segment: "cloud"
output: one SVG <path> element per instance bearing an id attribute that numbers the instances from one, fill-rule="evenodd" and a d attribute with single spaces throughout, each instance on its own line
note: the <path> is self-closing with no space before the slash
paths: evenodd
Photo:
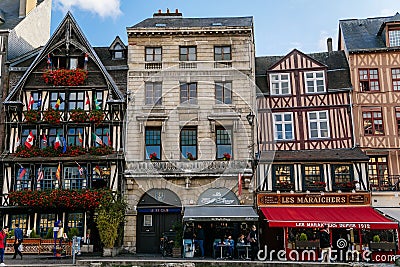
<path id="1" fill-rule="evenodd" d="M 103 18 L 108 17 L 115 18 L 122 14 L 122 12 L 120 9 L 120 0 L 55 0 L 55 7 L 65 12 L 66 12 L 75 8 L 84 11 L 88 11 Z"/>

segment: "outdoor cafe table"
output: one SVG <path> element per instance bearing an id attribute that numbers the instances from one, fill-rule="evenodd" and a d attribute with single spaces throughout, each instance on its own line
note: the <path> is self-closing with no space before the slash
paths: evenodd
<path id="1" fill-rule="evenodd" d="M 220 258 L 217 259 L 224 259 L 223 254 L 224 248 L 226 248 L 230 246 L 230 244 L 219 243 L 218 245 L 217 243 L 217 247 L 220 248 Z"/>

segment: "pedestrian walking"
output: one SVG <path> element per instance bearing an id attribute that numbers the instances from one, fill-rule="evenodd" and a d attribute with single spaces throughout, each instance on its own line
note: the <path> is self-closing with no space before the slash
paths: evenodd
<path id="1" fill-rule="evenodd" d="M 320 232 L 320 239 L 321 257 L 321 262 L 330 262 L 331 256 L 331 241 L 330 236 L 329 229 L 328 225 L 324 225 L 324 227 Z"/>
<path id="2" fill-rule="evenodd" d="M 14 230 L 14 239 L 15 237 L 14 244 L 14 254 L 12 259 L 16 259 L 17 254 L 20 255 L 21 259 L 21 261 L 23 256 L 20 249 L 23 241 L 23 232 L 21 228 L 19 228 L 19 224 L 15 224 L 16 228 Z"/>
<path id="3" fill-rule="evenodd" d="M 8 230 L 8 226 L 4 226 L 1 232 L 0 233 L 0 266 L 5 266 L 4 261 L 4 254 L 5 248 L 7 237 Z"/>
<path id="4" fill-rule="evenodd" d="M 251 260 L 254 261 L 257 257 L 257 255 L 259 250 L 258 241 L 258 236 L 257 229 L 255 225 L 252 225 L 252 226 L 251 230 L 249 234 L 249 239 L 251 250 Z"/>

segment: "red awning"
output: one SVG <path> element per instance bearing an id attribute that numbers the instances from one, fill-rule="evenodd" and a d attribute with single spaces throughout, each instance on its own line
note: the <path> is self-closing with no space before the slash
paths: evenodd
<path id="1" fill-rule="evenodd" d="M 379 229 L 398 229 L 398 223 L 390 220 L 377 212 L 371 206 L 347 206 L 345 207 L 263 207 L 261 209 L 268 222 L 270 227 L 288 227 L 311 228 L 316 228 L 321 227 L 325 224 L 329 224 L 333 228 Z"/>

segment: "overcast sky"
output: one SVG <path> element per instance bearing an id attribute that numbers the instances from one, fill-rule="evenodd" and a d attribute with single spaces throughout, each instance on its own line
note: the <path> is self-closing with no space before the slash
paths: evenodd
<path id="1" fill-rule="evenodd" d="M 332 36 L 335 50 L 337 46 L 338 24 L 340 19 L 364 18 L 386 16 L 391 16 L 400 11 L 400 0 L 336 0 L 332 1 L 322 0 L 217 0 L 53 0 L 53 5 L 51 33 L 56 29 L 68 10 L 70 10 L 92 46 L 109 46 L 117 35 L 127 44 L 126 28 L 150 17 L 160 9 L 165 12 L 168 7 L 173 12 L 177 7 L 184 17 L 218 17 L 241 16 L 254 16 L 256 51 L 256 56 L 275 55 L 284 55 L 295 48 L 305 53 L 320 52 L 326 51 L 326 39 Z"/>

